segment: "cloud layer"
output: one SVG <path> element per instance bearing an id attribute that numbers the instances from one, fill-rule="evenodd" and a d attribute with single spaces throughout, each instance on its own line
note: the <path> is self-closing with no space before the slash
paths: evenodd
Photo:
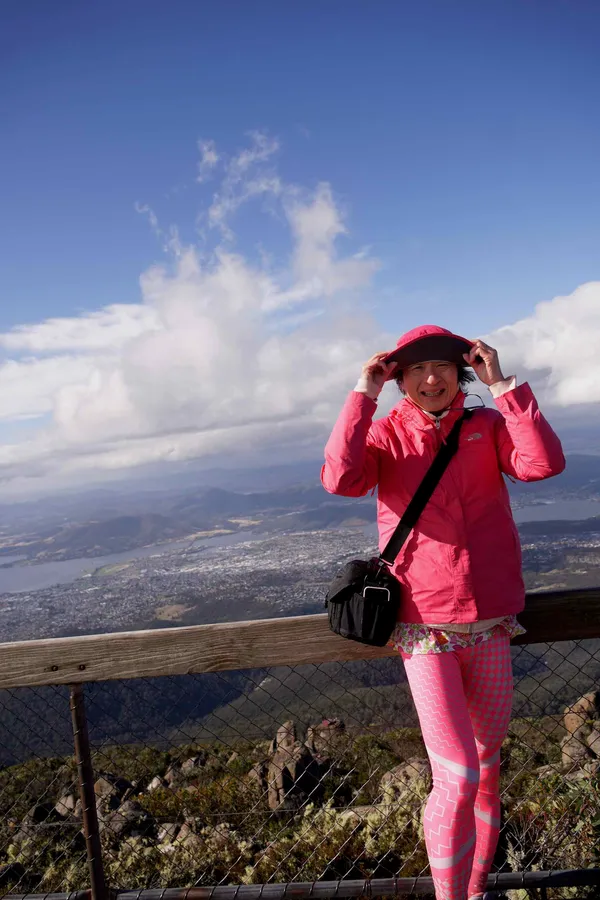
<path id="1" fill-rule="evenodd" d="M 0 347 L 9 358 L 0 367 L 0 422 L 40 416 L 40 427 L 26 441 L 0 446 L 0 479 L 10 480 L 86 471 L 91 474 L 164 460 L 179 460 L 227 454 L 241 458 L 263 451 L 275 459 L 279 448 L 316 447 L 355 375 L 358 362 L 371 353 L 378 329 L 359 304 L 360 290 L 370 282 L 378 263 L 362 254 L 340 255 L 336 245 L 346 230 L 328 185 L 322 184 L 311 194 L 286 185 L 269 168 L 277 143 L 255 133 L 248 149 L 225 161 L 211 142 L 200 143 L 199 177 L 204 180 L 221 171 L 221 180 L 204 220 L 219 240 L 211 251 L 181 244 L 171 228 L 168 262 L 150 268 L 140 277 L 140 304 L 116 304 L 76 318 L 55 318 L 0 334 Z M 290 242 L 290 254 L 280 265 L 254 264 L 235 250 L 231 221 L 238 207 L 261 195 L 275 203 Z M 152 211 L 141 206 L 161 240 L 165 235 Z"/>
<path id="2" fill-rule="evenodd" d="M 44 485 L 51 479 L 88 478 L 149 463 L 195 459 L 285 460 L 318 454 L 347 390 L 353 386 L 361 362 L 377 350 L 393 344 L 361 304 L 378 264 L 364 252 L 345 254 L 338 249 L 347 229 L 328 184 L 321 184 L 311 193 L 283 183 L 273 165 L 278 142 L 258 133 L 251 135 L 250 145 L 232 158 L 225 157 L 210 140 L 199 142 L 198 182 L 219 179 L 210 204 L 199 219 L 203 247 L 182 245 L 176 228 L 161 229 L 153 210 L 141 206 L 167 254 L 166 263 L 150 267 L 140 278 L 140 303 L 114 304 L 79 317 L 53 318 L 0 334 L 0 348 L 6 360 L 0 365 L 0 425 L 27 421 L 26 438 L 0 445 L 0 482 L 5 488 Z M 597 404 L 600 399 L 600 285 L 599 281 L 581 286 L 571 294 L 537 306 L 531 316 L 487 336 L 500 352 L 505 371 L 529 378 L 544 405 L 572 410 L 573 404 Z M 241 205 L 256 201 L 285 228 L 290 249 L 286 259 L 255 263 L 235 249 L 234 218 Z"/>
<path id="3" fill-rule="evenodd" d="M 500 329 L 490 335 L 490 339 L 499 351 L 506 371 L 516 371 L 531 382 L 541 402 L 565 408 L 581 404 L 598 404 L 600 400 L 600 282 L 590 282 L 579 287 L 569 296 L 559 296 L 548 302 L 538 304 L 532 315 Z"/>

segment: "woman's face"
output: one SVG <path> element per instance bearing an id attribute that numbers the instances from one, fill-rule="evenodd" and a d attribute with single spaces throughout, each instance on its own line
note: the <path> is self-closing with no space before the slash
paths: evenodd
<path id="1" fill-rule="evenodd" d="M 459 390 L 457 365 L 453 363 L 435 360 L 412 365 L 403 370 L 401 386 L 407 396 L 420 407 L 429 412 L 438 412 L 443 410 L 451 404 Z"/>

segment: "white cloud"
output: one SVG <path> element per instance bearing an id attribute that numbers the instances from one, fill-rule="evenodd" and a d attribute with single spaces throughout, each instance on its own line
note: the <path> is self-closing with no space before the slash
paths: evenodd
<path id="1" fill-rule="evenodd" d="M 579 287 L 570 295 L 557 297 L 550 301 L 538 304 L 531 316 L 499 329 L 489 336 L 490 343 L 498 349 L 503 368 L 507 373 L 515 371 L 531 382 L 541 403 L 564 407 L 582 404 L 588 406 L 600 402 L 600 282 L 590 282 Z"/>
<path id="2" fill-rule="evenodd" d="M 312 195 L 282 182 L 271 166 L 277 142 L 254 133 L 249 148 L 226 160 L 209 141 L 200 146 L 200 164 L 223 176 L 210 208 L 219 235 L 232 238 L 231 218 L 241 203 L 267 196 L 277 205 L 277 221 L 289 231 L 290 257 L 252 262 L 226 240 L 212 254 L 181 243 L 176 229 L 162 230 L 150 208 L 140 207 L 169 252 L 168 263 L 151 267 L 140 277 L 141 301 L 136 304 L 113 304 L 77 317 L 55 318 L 15 328 L 0 336 L 0 347 L 10 358 L 0 365 L 0 421 L 10 424 L 26 417 L 40 417 L 37 431 L 27 422 L 20 439 L 0 446 L 0 481 L 19 486 L 71 478 L 87 479 L 141 465 L 195 459 L 284 460 L 319 454 L 345 394 L 353 385 L 360 363 L 378 349 L 393 346 L 396 336 L 385 336 L 362 302 L 378 264 L 365 250 L 343 253 L 343 244 L 349 241 L 346 225 L 328 184 L 320 184 Z M 488 338 L 499 350 L 505 370 L 530 379 L 544 407 L 568 409 L 571 423 L 577 419 L 574 404 L 593 404 L 600 400 L 599 336 L 600 332 L 600 283 L 592 283 L 537 307 L 531 316 L 498 330 Z M 398 397 L 389 386 L 381 403 L 381 412 Z"/>
<path id="3" fill-rule="evenodd" d="M 360 288 L 369 282 L 377 267 L 377 263 L 361 250 L 352 258 L 336 259 L 336 240 L 347 232 L 333 199 L 330 186 L 323 182 L 318 187 L 315 198 L 309 203 L 290 202 L 287 211 L 291 227 L 296 240 L 293 263 L 294 273 L 299 281 L 311 285 L 317 295 L 331 296 L 342 290 Z"/>
<path id="4" fill-rule="evenodd" d="M 114 304 L 78 317 L 51 318 L 39 323 L 18 326 L 7 332 L 0 335 L 0 347 L 12 352 L 41 353 L 55 353 L 63 351 L 86 352 L 104 350 L 117 350 L 133 338 L 157 326 L 158 322 L 155 312 L 152 308 L 136 304 Z"/>
<path id="5" fill-rule="evenodd" d="M 152 231 L 160 242 L 164 252 L 178 257 L 182 251 L 182 247 L 177 226 L 171 225 L 166 233 L 160 225 L 156 213 L 146 204 L 135 203 L 134 208 L 140 214 L 146 215 Z"/>
<path id="6" fill-rule="evenodd" d="M 202 182 L 208 178 L 213 170 L 217 165 L 220 158 L 217 152 L 214 140 L 201 140 L 197 143 L 200 154 L 200 158 L 198 164 L 198 172 L 197 181 Z"/>
<path id="7" fill-rule="evenodd" d="M 279 196 L 284 189 L 279 176 L 265 165 L 279 151 L 279 142 L 261 132 L 255 131 L 250 133 L 251 146 L 244 149 L 227 161 L 223 159 L 224 175 L 220 189 L 215 193 L 207 214 L 209 227 L 219 229 L 223 238 L 229 241 L 233 241 L 234 233 L 229 223 L 231 217 L 239 207 L 249 201 L 264 195 Z"/>
<path id="8" fill-rule="evenodd" d="M 353 300 L 355 292 L 369 281 L 376 266 L 372 259 L 340 255 L 335 242 L 346 230 L 327 184 L 300 200 L 298 190 L 282 186 L 276 173 L 264 173 L 263 166 L 277 150 L 276 142 L 255 134 L 250 147 L 228 162 L 219 196 L 224 234 L 238 205 L 267 192 L 282 204 L 280 222 L 289 227 L 292 249 L 289 261 L 255 263 L 221 245 L 210 257 L 193 247 L 178 247 L 166 264 L 149 268 L 140 278 L 141 302 L 133 305 L 115 304 L 79 317 L 57 318 L 17 328 L 0 336 L 0 345 L 15 357 L 0 368 L 0 388 L 9 386 L 0 414 L 7 420 L 24 415 L 43 415 L 38 433 L 27 440 L 0 447 L 0 478 L 17 480 L 87 472 L 91 475 L 161 461 L 257 454 L 295 453 L 309 445 L 317 451 L 361 360 L 371 353 L 378 328 Z M 164 234 L 150 209 L 139 207 L 149 215 L 151 228 Z"/>
<path id="9" fill-rule="evenodd" d="M 81 356 L 63 355 L 44 359 L 29 358 L 22 360 L 8 360 L 0 366 L 0 421 L 9 421 L 43 416 L 52 412 L 57 395 L 63 387 L 82 383 L 91 376 L 94 364 L 91 360 Z"/>

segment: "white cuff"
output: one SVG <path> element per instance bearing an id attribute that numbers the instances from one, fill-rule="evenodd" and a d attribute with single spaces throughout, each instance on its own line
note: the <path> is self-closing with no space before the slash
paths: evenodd
<path id="1" fill-rule="evenodd" d="M 379 388 L 363 374 L 361 374 L 354 389 L 355 392 L 363 393 L 370 397 L 372 400 L 376 401 L 382 388 Z"/>
<path id="2" fill-rule="evenodd" d="M 516 387 L 516 376 L 509 376 L 509 377 L 488 386 L 493 398 L 497 398 L 510 391 Z"/>

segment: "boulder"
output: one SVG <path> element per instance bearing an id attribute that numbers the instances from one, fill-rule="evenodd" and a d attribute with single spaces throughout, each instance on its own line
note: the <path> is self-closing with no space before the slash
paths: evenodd
<path id="1" fill-rule="evenodd" d="M 165 786 L 173 789 L 177 789 L 183 786 L 196 776 L 199 771 L 203 768 L 208 757 L 204 755 L 189 758 L 180 763 L 176 762 L 170 765 L 165 774 L 162 780 Z"/>
<path id="2" fill-rule="evenodd" d="M 273 810 L 282 808 L 297 809 L 306 801 L 309 794 L 316 800 L 319 790 L 322 768 L 307 747 L 297 742 L 290 744 L 289 738 L 285 738 L 282 746 L 277 749 L 268 763 L 266 777 L 268 794 L 267 799 L 269 808 Z"/>
<path id="3" fill-rule="evenodd" d="M 60 818 L 53 804 L 49 802 L 34 805 L 27 813 L 22 824 L 33 825 L 48 821 L 56 821 Z"/>
<path id="4" fill-rule="evenodd" d="M 587 780 L 598 775 L 600 771 L 600 760 L 596 759 L 590 759 L 580 768 L 575 768 L 564 775 L 565 781 L 574 782 Z"/>
<path id="5" fill-rule="evenodd" d="M 586 694 L 581 697 L 573 704 L 564 709 L 564 714 L 563 723 L 566 730 L 569 734 L 574 734 L 583 726 L 591 720 L 600 718 L 600 689 Z"/>
<path id="6" fill-rule="evenodd" d="M 115 794 L 121 797 L 129 790 L 133 788 L 132 784 L 127 779 L 107 773 L 103 773 L 96 781 L 94 785 L 94 793 L 99 800 Z"/>
<path id="7" fill-rule="evenodd" d="M 190 824 L 184 823 L 181 827 L 174 842 L 177 847 L 183 847 L 187 849 L 192 849 L 203 844 L 202 838 L 195 832 Z"/>
<path id="8" fill-rule="evenodd" d="M 600 757 L 600 721 L 596 720 L 593 724 L 592 729 L 586 738 L 587 745 L 591 751 L 596 757 Z"/>
<path id="9" fill-rule="evenodd" d="M 181 775 L 180 768 L 175 765 L 171 765 L 168 769 L 164 776 L 164 780 L 167 786 L 171 788 L 177 787 L 181 782 Z"/>
<path id="10" fill-rule="evenodd" d="M 206 762 L 206 755 L 198 755 L 182 762 L 180 766 L 180 770 L 183 775 L 188 775 L 195 770 L 203 767 Z"/>
<path id="11" fill-rule="evenodd" d="M 380 786 L 382 797 L 382 805 L 389 807 L 401 807 L 410 811 L 414 810 L 421 806 L 429 793 L 432 781 L 430 765 L 428 759 L 420 757 L 411 757 L 409 760 L 386 773 L 381 779 Z"/>
<path id="12" fill-rule="evenodd" d="M 271 742 L 268 749 L 268 755 L 272 756 L 280 749 L 292 748 L 296 742 L 296 731 L 294 721 L 288 720 L 278 728 L 276 736 Z"/>
<path id="13" fill-rule="evenodd" d="M 99 818 L 99 831 L 114 839 L 120 840 L 129 837 L 151 837 L 156 835 L 156 827 L 154 819 L 136 802 L 129 800 L 123 803 L 115 810 L 110 811 Z"/>
<path id="14" fill-rule="evenodd" d="M 74 814 L 77 803 L 77 797 L 73 794 L 66 794 L 58 800 L 54 808 L 58 815 L 66 818 Z"/>
<path id="15" fill-rule="evenodd" d="M 247 782 L 251 785 L 256 785 L 261 793 L 267 790 L 267 777 L 268 765 L 267 761 L 262 761 L 255 764 L 246 776 Z"/>
<path id="16" fill-rule="evenodd" d="M 591 757 L 591 752 L 586 743 L 588 731 L 585 727 L 581 727 L 573 733 L 565 735 L 560 744 L 561 750 L 561 762 L 564 770 L 569 771 L 581 766 Z"/>
<path id="17" fill-rule="evenodd" d="M 336 745 L 341 737 L 345 734 L 345 725 L 343 721 L 339 719 L 325 719 L 318 725 L 310 726 L 307 731 L 307 735 L 305 744 L 310 751 L 315 755 L 324 758 L 329 757 L 335 749 Z"/>
<path id="18" fill-rule="evenodd" d="M 96 796 L 96 803 L 99 814 L 103 815 L 106 811 L 118 809 L 123 801 L 127 799 L 134 790 L 134 786 L 127 779 L 107 773 L 102 773 L 94 784 L 94 792 Z"/>
<path id="19" fill-rule="evenodd" d="M 146 787 L 146 792 L 150 793 L 161 788 L 165 788 L 169 786 L 165 779 L 159 776 L 155 776 Z"/>
<path id="20" fill-rule="evenodd" d="M 158 830 L 157 839 L 159 843 L 171 842 L 175 840 L 182 826 L 178 823 L 163 823 Z"/>

